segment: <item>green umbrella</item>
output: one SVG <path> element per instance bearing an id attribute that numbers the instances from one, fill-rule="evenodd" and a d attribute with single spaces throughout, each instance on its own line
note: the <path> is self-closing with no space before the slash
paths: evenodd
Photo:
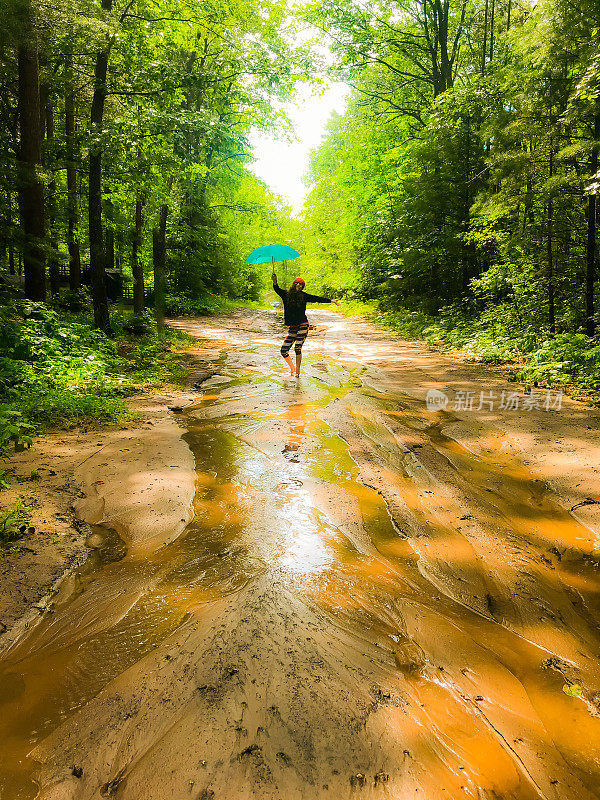
<path id="1" fill-rule="evenodd" d="M 299 253 L 289 246 L 277 244 L 273 244 L 256 248 L 248 257 L 245 263 L 254 264 L 270 263 L 273 270 L 275 262 L 283 262 L 283 284 L 287 285 L 287 261 L 300 257 Z"/>
<path id="2" fill-rule="evenodd" d="M 292 248 L 288 246 L 276 244 L 272 244 L 257 248 L 251 253 L 245 261 L 245 263 L 252 264 L 272 263 L 290 260 L 300 257 L 300 254 Z"/>

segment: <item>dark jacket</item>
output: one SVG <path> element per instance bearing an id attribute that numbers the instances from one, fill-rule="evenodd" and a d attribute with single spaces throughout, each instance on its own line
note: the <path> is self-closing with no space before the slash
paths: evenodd
<path id="1" fill-rule="evenodd" d="M 284 323 L 289 326 L 299 325 L 308 322 L 306 315 L 306 303 L 332 303 L 331 299 L 312 295 L 302 291 L 298 293 L 298 302 L 294 304 L 287 303 L 287 292 L 279 287 L 276 283 L 272 286 L 276 292 L 282 299 L 284 306 Z"/>

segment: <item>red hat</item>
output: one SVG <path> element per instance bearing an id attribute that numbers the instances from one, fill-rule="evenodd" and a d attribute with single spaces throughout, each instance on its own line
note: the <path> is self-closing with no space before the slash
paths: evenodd
<path id="1" fill-rule="evenodd" d="M 293 281 L 293 284 L 302 284 L 304 287 L 305 283 L 304 278 L 298 277 Z"/>

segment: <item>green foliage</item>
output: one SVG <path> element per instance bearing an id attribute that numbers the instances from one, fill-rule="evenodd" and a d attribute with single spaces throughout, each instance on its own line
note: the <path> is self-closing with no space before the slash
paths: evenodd
<path id="1" fill-rule="evenodd" d="M 154 320 L 152 315 L 149 311 L 145 311 L 142 313 L 135 313 L 126 321 L 122 322 L 122 330 L 127 333 L 137 336 L 142 336 L 151 332 L 154 324 Z"/>
<path id="2" fill-rule="evenodd" d="M 189 316 L 228 312 L 233 307 L 233 302 L 223 297 L 206 294 L 194 297 L 184 294 L 178 294 L 168 293 L 166 297 L 166 308 L 167 314 L 175 316 Z"/>
<path id="3" fill-rule="evenodd" d="M 433 319 L 422 312 L 402 308 L 398 308 L 392 311 L 380 311 L 372 315 L 373 319 L 386 327 L 390 328 L 404 337 L 409 338 L 422 338 L 426 330 L 431 326 Z"/>
<path id="4" fill-rule="evenodd" d="M 115 341 L 93 329 L 87 317 L 62 317 L 46 306 L 28 303 L 5 306 L 0 313 L 0 442 L 5 453 L 10 442 L 29 445 L 33 432 L 50 427 L 66 427 L 85 421 L 104 423 L 122 418 L 129 413 L 123 398 L 133 393 L 141 386 L 153 386 L 176 381 L 186 372 L 176 352 L 190 343 L 187 335 L 169 331 L 162 337 L 153 332 L 142 333 L 139 318 L 115 314 L 115 328 L 121 332 Z M 147 331 L 147 320 L 143 319 L 143 329 Z"/>
<path id="5" fill-rule="evenodd" d="M 600 343 L 590 347 L 590 339 L 583 334 L 575 334 L 563 333 L 547 340 L 528 357 L 526 365 L 517 374 L 517 379 L 530 382 L 537 381 L 541 384 L 565 383 L 573 384 L 582 390 L 598 395 L 600 391 Z"/>
<path id="6" fill-rule="evenodd" d="M 63 389 L 54 389 L 50 393 L 39 387 L 19 400 L 0 405 L 0 414 L 13 410 L 16 404 L 31 433 L 54 428 L 67 428 L 83 422 L 92 422 L 96 424 L 103 424 L 125 418 L 128 414 L 127 407 L 124 401 L 117 397 L 109 397 L 79 388 L 76 392 Z"/>
<path id="7" fill-rule="evenodd" d="M 2 408 L 0 405 L 0 456 L 4 456 L 8 454 L 11 444 L 16 452 L 30 446 L 32 442 L 31 435 L 33 431 L 31 424 L 24 420 L 22 413 L 11 408 Z"/>
<path id="8" fill-rule="evenodd" d="M 487 2 L 432 4 L 426 14 L 413 14 L 413 7 L 400 0 L 379 6 L 375 14 L 360 3 L 319 0 L 306 6 L 306 14 L 330 39 L 338 58 L 332 73 L 348 78 L 354 89 L 345 115 L 332 117 L 325 140 L 313 154 L 308 177 L 311 187 L 304 215 L 304 237 L 311 251 L 310 270 L 336 286 L 347 287 L 351 296 L 378 305 L 381 321 L 406 336 L 421 336 L 430 342 L 461 349 L 474 359 L 491 363 L 524 360 L 522 379 L 567 382 L 597 393 L 597 340 L 592 327 L 598 324 L 598 261 L 591 248 L 593 206 L 589 197 L 599 186 L 600 82 L 598 76 L 599 5 L 593 0 L 572 4 L 561 0 L 491 6 Z M 445 76 L 441 37 L 446 36 L 452 67 Z M 432 19 L 447 9 L 447 25 L 439 26 Z"/>
<path id="9" fill-rule="evenodd" d="M 515 325 L 509 313 L 499 313 L 498 306 L 492 307 L 482 314 L 468 314 L 461 306 L 451 305 L 441 309 L 435 318 L 426 316 L 421 312 L 404 309 L 384 312 L 379 311 L 370 314 L 374 320 L 407 338 L 421 338 L 431 345 L 460 350 L 473 360 L 493 364 L 517 362 L 521 364 L 515 374 L 517 380 L 530 384 L 536 383 L 542 386 L 565 385 L 573 387 L 575 392 L 596 398 L 600 397 L 600 342 L 595 344 L 584 334 L 566 333 L 550 336 L 548 331 L 530 328 L 522 331 L 520 336 L 515 336 Z"/>
<path id="10" fill-rule="evenodd" d="M 166 297 L 166 307 L 168 315 L 177 316 L 194 316 L 227 313 L 240 306 L 260 308 L 264 306 L 259 300 L 233 299 L 227 297 L 209 294 L 194 297 L 184 294 L 178 294 L 168 293 Z"/>
<path id="11" fill-rule="evenodd" d="M 156 387 L 163 384 L 176 383 L 187 374 L 187 369 L 182 361 L 179 351 L 184 347 L 196 341 L 185 334 L 173 332 L 168 332 L 166 336 L 148 335 L 135 341 L 127 340 L 122 341 L 120 351 L 122 358 L 122 368 L 126 377 L 132 381 L 132 386 Z"/>
<path id="12" fill-rule="evenodd" d="M 485 363 L 498 364 L 509 362 L 522 353 L 518 342 L 507 329 L 498 322 L 477 318 L 465 319 L 455 316 L 444 316 L 424 330 L 424 339 L 431 344 L 441 344 L 452 349 L 459 349 L 465 353 L 467 358 Z"/>
<path id="13" fill-rule="evenodd" d="M 50 305 L 54 308 L 60 311 L 64 311 L 76 313 L 91 309 L 91 302 L 88 291 L 83 288 L 74 291 L 68 290 L 62 291 L 52 299 Z"/>
<path id="14" fill-rule="evenodd" d="M 9 545 L 23 538 L 29 533 L 33 533 L 34 529 L 28 525 L 33 507 L 33 501 L 20 496 L 17 501 L 7 510 L 0 512 L 0 546 L 4 546 Z"/>
<path id="15" fill-rule="evenodd" d="M 83 390 L 93 391 L 100 396 L 107 396 L 119 392 L 123 382 L 116 372 L 119 363 L 115 343 L 82 321 L 63 319 L 54 311 L 41 304 L 24 303 L 6 306 L 0 309 L 0 397 L 5 401 L 19 401 L 31 407 L 43 397 L 49 402 L 56 396 L 57 409 L 62 406 L 67 395 Z"/>
<path id="16" fill-rule="evenodd" d="M 345 315 L 350 317 L 359 315 L 367 317 L 374 317 L 377 313 L 377 307 L 374 303 L 370 303 L 355 299 L 349 300 L 345 299 L 342 306 L 341 305 L 340 310 Z"/>
<path id="17" fill-rule="evenodd" d="M 289 211 L 247 169 L 252 160 L 248 134 L 285 123 L 280 101 L 290 99 L 298 82 L 307 80 L 314 58 L 307 46 L 299 44 L 289 0 L 234 0 L 214 3 L 192 0 L 173 0 L 164 9 L 150 0 L 130 4 L 59 0 L 55 3 L 11 3 L 0 13 L 0 73 L 4 90 L 0 104 L 0 271 L 16 274 L 26 246 L 18 218 L 19 165 L 16 154 L 20 151 L 17 90 L 19 82 L 15 43 L 25 30 L 39 51 L 45 108 L 42 139 L 42 159 L 38 171 L 45 184 L 46 234 L 43 247 L 48 263 L 68 264 L 73 243 L 79 244 L 82 269 L 86 269 L 90 247 L 87 227 L 90 152 L 102 153 L 102 234 L 97 245 L 106 247 L 104 265 L 121 273 L 130 286 L 136 264 L 142 267 L 147 300 L 154 301 L 154 257 L 165 248 L 167 288 L 172 295 L 204 298 L 212 294 L 257 301 L 265 285 L 263 275 L 243 262 L 247 254 L 291 220 Z M 107 94 L 102 121 L 90 122 L 98 54 L 107 53 Z M 88 310 L 89 300 L 85 292 L 65 290 L 64 275 L 61 289 L 51 302 L 54 308 L 77 314 Z M 70 138 L 65 121 L 72 90 L 75 135 Z M 74 197 L 67 181 L 67 166 L 73 166 L 77 176 Z M 146 333 L 145 320 L 133 320 L 132 331 Z M 199 310 L 211 310 L 211 303 L 198 301 Z M 163 239 L 160 221 L 167 218 Z"/>

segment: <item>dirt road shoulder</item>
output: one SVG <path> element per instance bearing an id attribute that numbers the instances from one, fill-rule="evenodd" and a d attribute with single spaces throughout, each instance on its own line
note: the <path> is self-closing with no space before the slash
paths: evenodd
<path id="1" fill-rule="evenodd" d="M 156 548 L 178 536 L 191 518 L 195 483 L 194 459 L 191 452 L 181 437 L 182 430 L 168 407 L 174 400 L 185 402 L 188 395 L 144 395 L 131 400 L 131 406 L 140 416 L 120 426 L 100 431 L 83 428 L 53 433 L 35 439 L 31 449 L 10 458 L 10 468 L 15 471 L 11 487 L 2 493 L 2 507 L 7 509 L 18 503 L 31 509 L 24 538 L 0 549 L 0 650 L 4 650 L 43 613 L 52 610 L 52 597 L 64 577 L 84 562 L 89 552 L 90 525 L 98 524 L 116 531 L 130 549 Z"/>

